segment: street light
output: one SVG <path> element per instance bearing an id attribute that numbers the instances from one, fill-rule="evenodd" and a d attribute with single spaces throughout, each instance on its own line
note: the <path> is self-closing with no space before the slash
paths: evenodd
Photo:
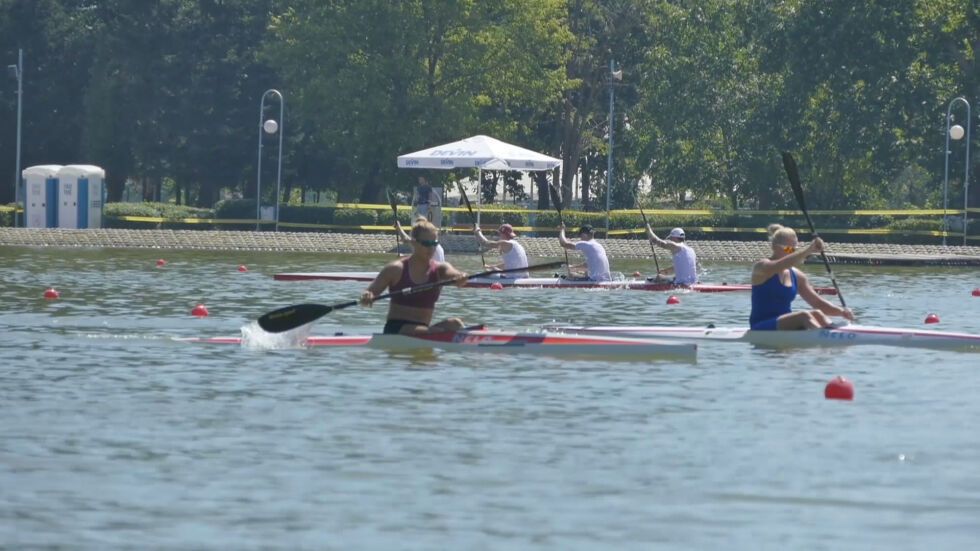
<path id="1" fill-rule="evenodd" d="M 946 124 L 945 158 L 943 214 L 943 245 L 946 246 L 947 220 L 946 213 L 948 202 L 949 157 L 951 153 L 949 146 L 949 139 L 958 140 L 964 137 L 964 128 L 959 125 L 951 125 L 952 120 L 951 109 L 956 102 L 962 102 L 966 108 L 966 127 L 965 131 L 966 141 L 966 151 L 964 181 L 964 207 L 963 230 L 963 244 L 966 245 L 969 172 L 971 121 L 970 106 L 967 100 L 961 96 L 950 101 L 947 109 Z"/>
<path id="2" fill-rule="evenodd" d="M 615 61 L 610 58 L 609 73 L 609 96 L 610 112 L 609 110 L 608 153 L 606 205 L 606 231 L 605 238 L 609 239 L 610 219 L 610 212 L 611 204 L 610 200 L 613 181 L 613 149 L 614 107 L 614 81 L 618 81 L 622 79 L 622 70 L 615 71 Z"/>
<path id="3" fill-rule="evenodd" d="M 283 132 L 284 124 L 284 100 L 282 95 L 278 90 L 270 89 L 263 93 L 260 104 L 257 174 L 256 197 L 257 208 L 256 231 L 260 231 L 261 215 L 261 190 L 263 133 L 273 134 L 279 132 L 278 164 L 276 190 L 275 217 L 275 230 L 278 231 L 279 213 L 279 201 L 281 182 Z M 268 96 L 277 96 L 280 104 L 279 122 L 273 119 L 264 120 L 265 101 Z"/>
<path id="4" fill-rule="evenodd" d="M 8 73 L 17 80 L 17 116 L 16 139 L 16 148 L 15 179 L 14 183 L 15 191 L 14 227 L 19 227 L 18 220 L 17 207 L 20 203 L 21 197 L 21 148 L 22 126 L 22 104 L 23 92 L 22 88 L 23 72 L 23 50 L 19 48 L 18 55 L 18 63 L 15 65 L 7 65 Z"/>

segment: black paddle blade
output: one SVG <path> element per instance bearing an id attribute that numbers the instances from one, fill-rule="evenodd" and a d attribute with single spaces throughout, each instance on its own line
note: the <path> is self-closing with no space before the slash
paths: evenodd
<path id="1" fill-rule="evenodd" d="M 559 215 L 561 215 L 562 207 L 562 200 L 561 196 L 560 191 L 556 189 L 554 185 L 548 183 L 549 194 L 552 202 L 555 208 Z"/>
<path id="2" fill-rule="evenodd" d="M 334 310 L 335 306 L 319 304 L 299 304 L 282 308 L 262 315 L 258 320 L 259 326 L 265 331 L 272 333 L 278 333 L 299 327 L 316 320 Z"/>
<path id="3" fill-rule="evenodd" d="M 397 218 L 397 202 L 391 192 L 389 188 L 385 187 L 385 191 L 389 204 L 392 209 L 396 220 Z"/>
<path id="4" fill-rule="evenodd" d="M 792 154 L 788 152 L 783 152 L 782 157 L 784 168 L 789 179 L 794 193 L 802 211 L 806 213 L 807 209 L 797 166 Z"/>
<path id="5" fill-rule="evenodd" d="M 461 182 L 457 181 L 458 188 L 460 192 L 462 201 L 469 212 L 472 214 L 472 208 Z"/>

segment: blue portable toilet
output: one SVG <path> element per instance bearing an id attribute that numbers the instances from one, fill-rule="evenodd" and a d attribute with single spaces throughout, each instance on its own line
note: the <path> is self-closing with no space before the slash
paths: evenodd
<path id="1" fill-rule="evenodd" d="M 58 199 L 57 222 L 58 228 L 101 228 L 105 189 L 105 171 L 101 167 L 90 165 L 69 165 L 61 168 L 57 174 Z"/>
<path id="2" fill-rule="evenodd" d="M 62 169 L 62 165 L 38 165 L 23 169 L 21 176 L 24 189 L 25 228 L 50 228 L 57 227 L 58 187 L 57 172 Z"/>

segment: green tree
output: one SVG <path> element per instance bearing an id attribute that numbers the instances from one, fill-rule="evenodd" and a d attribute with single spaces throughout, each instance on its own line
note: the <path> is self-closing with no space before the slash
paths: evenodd
<path id="1" fill-rule="evenodd" d="M 553 47 L 565 39 L 554 0 L 476 2 L 464 0 L 386 2 L 378 0 L 302 0 L 274 20 L 275 37 L 266 48 L 266 58 L 279 60 L 285 80 L 295 83 L 298 108 L 310 133 L 324 146 L 334 163 L 334 182 L 329 183 L 344 199 L 377 200 L 384 184 L 395 180 L 395 159 L 398 154 L 483 132 L 496 133 L 500 139 L 510 139 L 526 131 L 526 123 L 545 113 L 561 85 L 560 48 Z"/>

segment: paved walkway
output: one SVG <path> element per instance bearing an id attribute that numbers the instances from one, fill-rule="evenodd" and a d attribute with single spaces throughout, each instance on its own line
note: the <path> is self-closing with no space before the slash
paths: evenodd
<path id="1" fill-rule="evenodd" d="M 0 231 L 0 245 L 67 247 L 237 250 L 326 252 L 345 253 L 391 253 L 395 247 L 394 234 L 367 234 L 291 232 L 95 229 L 78 230 L 62 229 L 13 228 L 3 227 Z M 835 263 L 863 264 L 946 265 L 980 266 L 980 246 L 911 245 L 866 243 L 828 243 L 828 258 Z M 761 241 L 688 241 L 701 260 L 750 262 L 768 255 L 768 243 Z M 651 250 L 648 241 L 636 239 L 602 240 L 610 258 L 650 258 Z M 564 256 L 555 237 L 541 238 L 520 237 L 530 256 L 545 257 Z M 478 253 L 475 239 L 470 235 L 442 234 L 440 238 L 447 253 Z M 661 259 L 668 256 L 667 251 L 657 250 Z"/>

